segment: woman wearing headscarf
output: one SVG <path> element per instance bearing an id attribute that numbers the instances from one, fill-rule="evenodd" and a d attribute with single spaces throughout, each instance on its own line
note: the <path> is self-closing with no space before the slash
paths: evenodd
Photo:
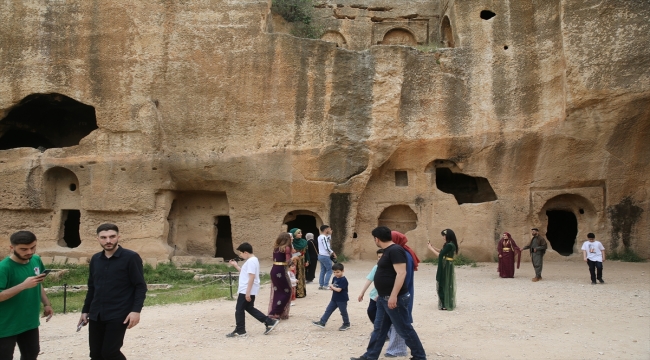
<path id="1" fill-rule="evenodd" d="M 410 294 L 410 300 L 408 307 L 410 321 L 412 324 L 412 312 L 414 301 L 414 271 L 417 271 L 418 265 L 420 261 L 415 252 L 406 244 L 408 240 L 404 234 L 396 231 L 391 231 L 392 242 L 400 246 L 405 249 L 407 260 L 406 268 L 407 272 L 406 277 L 404 281 Z M 393 326 L 392 325 L 388 335 L 389 337 L 389 342 L 385 356 L 388 357 L 400 357 L 408 355 L 407 348 L 405 341 L 398 335 Z"/>
<path id="2" fill-rule="evenodd" d="M 515 257 L 517 257 L 517 268 L 519 268 L 521 256 L 521 250 L 508 232 L 504 232 L 497 246 L 498 256 L 498 268 L 497 270 L 501 278 L 514 278 L 515 268 Z"/>
<path id="3" fill-rule="evenodd" d="M 289 233 L 281 232 L 275 242 L 273 250 L 273 265 L 270 273 L 272 285 L 270 294 L 270 298 L 268 316 L 275 319 L 288 319 L 292 293 L 292 286 L 287 271 L 292 258 L 291 238 Z"/>
<path id="4" fill-rule="evenodd" d="M 437 292 L 439 300 L 438 306 L 439 310 L 453 310 L 456 304 L 455 302 L 456 286 L 453 260 L 454 254 L 458 254 L 458 243 L 454 232 L 450 229 L 444 229 L 441 233 L 445 243 L 441 250 L 434 247 L 428 241 L 428 247 L 434 254 L 438 256 L 438 264 L 436 276 L 437 286 Z"/>
<path id="5" fill-rule="evenodd" d="M 308 243 L 308 250 L 307 252 L 310 260 L 306 270 L 306 283 L 312 283 L 315 278 L 315 274 L 318 262 L 318 246 L 316 241 L 314 238 L 314 234 L 310 233 L 306 233 L 306 239 Z"/>
<path id="6" fill-rule="evenodd" d="M 304 298 L 306 295 L 306 274 L 305 267 L 309 265 L 309 261 L 310 259 L 307 250 L 308 243 L 302 236 L 301 230 L 297 228 L 290 229 L 293 239 L 294 259 L 297 255 L 296 264 L 296 277 L 298 281 L 296 288 L 296 298 Z"/>

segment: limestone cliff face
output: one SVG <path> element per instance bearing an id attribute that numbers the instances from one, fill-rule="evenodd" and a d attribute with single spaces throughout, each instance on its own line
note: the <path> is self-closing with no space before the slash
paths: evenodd
<path id="1" fill-rule="evenodd" d="M 650 29 L 650 5 L 643 2 L 551 1 L 407 1 L 400 17 L 414 9 L 431 15 L 426 33 L 430 42 L 452 46 L 425 53 L 409 46 L 372 45 L 358 50 L 337 47 L 337 43 L 268 32 L 271 18 L 268 1 L 213 1 L 163 2 L 124 0 L 107 2 L 71 1 L 11 1 L 0 4 L 0 106 L 6 117 L 0 121 L 0 142 L 21 124 L 6 125 L 28 95 L 57 93 L 94 107 L 98 127 L 75 146 L 38 149 L 24 147 L 0 150 L 0 178 L 3 184 L 0 202 L 0 242 L 21 228 L 36 232 L 41 253 L 85 256 L 97 250 L 93 230 L 103 221 L 119 224 L 125 244 L 146 256 L 164 259 L 175 253 L 226 257 L 228 243 L 252 242 L 258 256 L 266 256 L 284 224 L 306 220 L 333 225 L 335 245 L 351 257 L 372 258 L 375 249 L 369 231 L 380 223 L 405 232 L 413 248 L 425 255 L 427 240 L 440 243 L 440 229 L 454 228 L 465 254 L 477 260 L 492 260 L 498 235 L 508 230 L 521 245 L 528 240 L 528 228 L 538 226 L 563 253 L 577 251 L 587 232 L 594 232 L 609 249 L 629 247 L 646 257 L 650 256 L 650 184 L 650 51 L 646 46 Z M 343 1 L 343 10 L 358 15 L 336 19 L 333 26 L 370 39 L 359 9 Z M 78 210 L 80 246 L 71 248 L 62 237 Z M 486 21 L 480 16 L 485 9 L 495 14 Z M 379 3 L 368 1 L 368 6 L 387 12 Z"/>

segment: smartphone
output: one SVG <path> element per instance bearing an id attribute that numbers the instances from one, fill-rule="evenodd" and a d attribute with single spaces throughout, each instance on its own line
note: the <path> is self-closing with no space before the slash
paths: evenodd
<path id="1" fill-rule="evenodd" d="M 45 270 L 40 274 L 38 275 L 40 276 L 42 275 L 44 277 L 48 275 L 52 270 L 51 269 L 47 269 Z"/>

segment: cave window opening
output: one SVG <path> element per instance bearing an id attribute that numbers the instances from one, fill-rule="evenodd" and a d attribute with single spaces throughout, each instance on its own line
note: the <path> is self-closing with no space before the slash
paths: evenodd
<path id="1" fill-rule="evenodd" d="M 72 192 L 76 191 L 77 187 L 76 184 L 73 183 L 69 185 L 69 186 L 70 191 L 74 191 Z"/>
<path id="2" fill-rule="evenodd" d="M 70 210 L 63 210 L 62 215 L 62 230 L 63 236 L 59 241 L 59 245 L 71 248 L 77 247 L 81 244 L 81 240 L 79 232 L 80 226 L 80 210 L 68 209 Z"/>
<path id="3" fill-rule="evenodd" d="M 407 187 L 408 185 L 408 172 L 406 171 L 395 171 L 395 186 L 400 187 Z"/>
<path id="4" fill-rule="evenodd" d="M 579 211 L 580 214 L 584 214 L 584 209 L 580 208 Z"/>
<path id="5" fill-rule="evenodd" d="M 489 20 L 495 16 L 497 15 L 493 12 L 489 10 L 484 10 L 480 12 L 480 18 L 484 20 Z"/>
<path id="6" fill-rule="evenodd" d="M 455 46 L 454 38 L 452 29 L 449 18 L 445 16 L 442 21 L 441 28 L 441 37 L 442 35 L 441 41 L 444 47 L 454 48 Z"/>
<path id="7" fill-rule="evenodd" d="M 383 210 L 378 219 L 378 226 L 385 226 L 393 230 L 403 233 L 403 234 L 416 228 L 418 220 L 417 214 L 407 205 L 392 205 Z"/>
<path id="8" fill-rule="evenodd" d="M 576 216 L 573 212 L 564 210 L 547 210 L 546 214 L 548 218 L 548 223 L 546 235 L 553 250 L 564 256 L 570 256 L 573 252 L 578 232 L 578 225 Z"/>
<path id="9" fill-rule="evenodd" d="M 448 168 L 436 168 L 436 187 L 443 192 L 454 195 L 455 198 L 459 205 L 466 203 L 481 203 L 498 200 L 496 194 L 486 178 L 478 177 L 474 177 L 467 175 L 458 173 L 454 173 Z"/>
<path id="10" fill-rule="evenodd" d="M 306 233 L 313 233 L 316 240 L 319 235 L 319 230 L 317 224 L 316 217 L 309 215 L 297 215 L 295 219 L 291 221 L 286 222 L 287 228 L 288 231 L 294 228 L 298 228 L 301 229 L 303 239 L 306 239 Z"/>
<path id="11" fill-rule="evenodd" d="M 231 221 L 229 216 L 217 216 L 215 219 L 215 225 L 217 230 L 216 239 L 216 250 L 215 257 L 220 257 L 227 261 L 228 260 L 238 257 L 234 250 L 232 236 Z"/>
<path id="12" fill-rule="evenodd" d="M 12 107 L 4 118 L 0 119 L 0 150 L 6 150 L 15 148 L 28 147 L 35 148 L 41 151 L 51 148 L 57 148 L 78 145 L 81 139 L 85 137 L 98 127 L 94 107 L 84 104 L 64 95 L 55 93 L 47 94 L 36 93 L 23 98 L 19 103 Z"/>

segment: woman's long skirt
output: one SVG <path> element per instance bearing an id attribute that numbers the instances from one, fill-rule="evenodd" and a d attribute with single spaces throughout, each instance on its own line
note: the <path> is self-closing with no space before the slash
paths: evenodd
<path id="1" fill-rule="evenodd" d="M 273 265 L 270 273 L 272 285 L 271 290 L 268 314 L 271 317 L 283 319 L 288 319 L 292 293 L 292 286 L 288 275 L 286 266 L 278 265 Z"/>
<path id="2" fill-rule="evenodd" d="M 445 308 L 448 310 L 453 310 L 456 306 L 455 296 L 456 294 L 456 286 L 454 266 L 453 261 L 444 260 L 438 264 L 437 277 L 437 292 L 439 301 L 438 304 L 439 309 Z"/>

